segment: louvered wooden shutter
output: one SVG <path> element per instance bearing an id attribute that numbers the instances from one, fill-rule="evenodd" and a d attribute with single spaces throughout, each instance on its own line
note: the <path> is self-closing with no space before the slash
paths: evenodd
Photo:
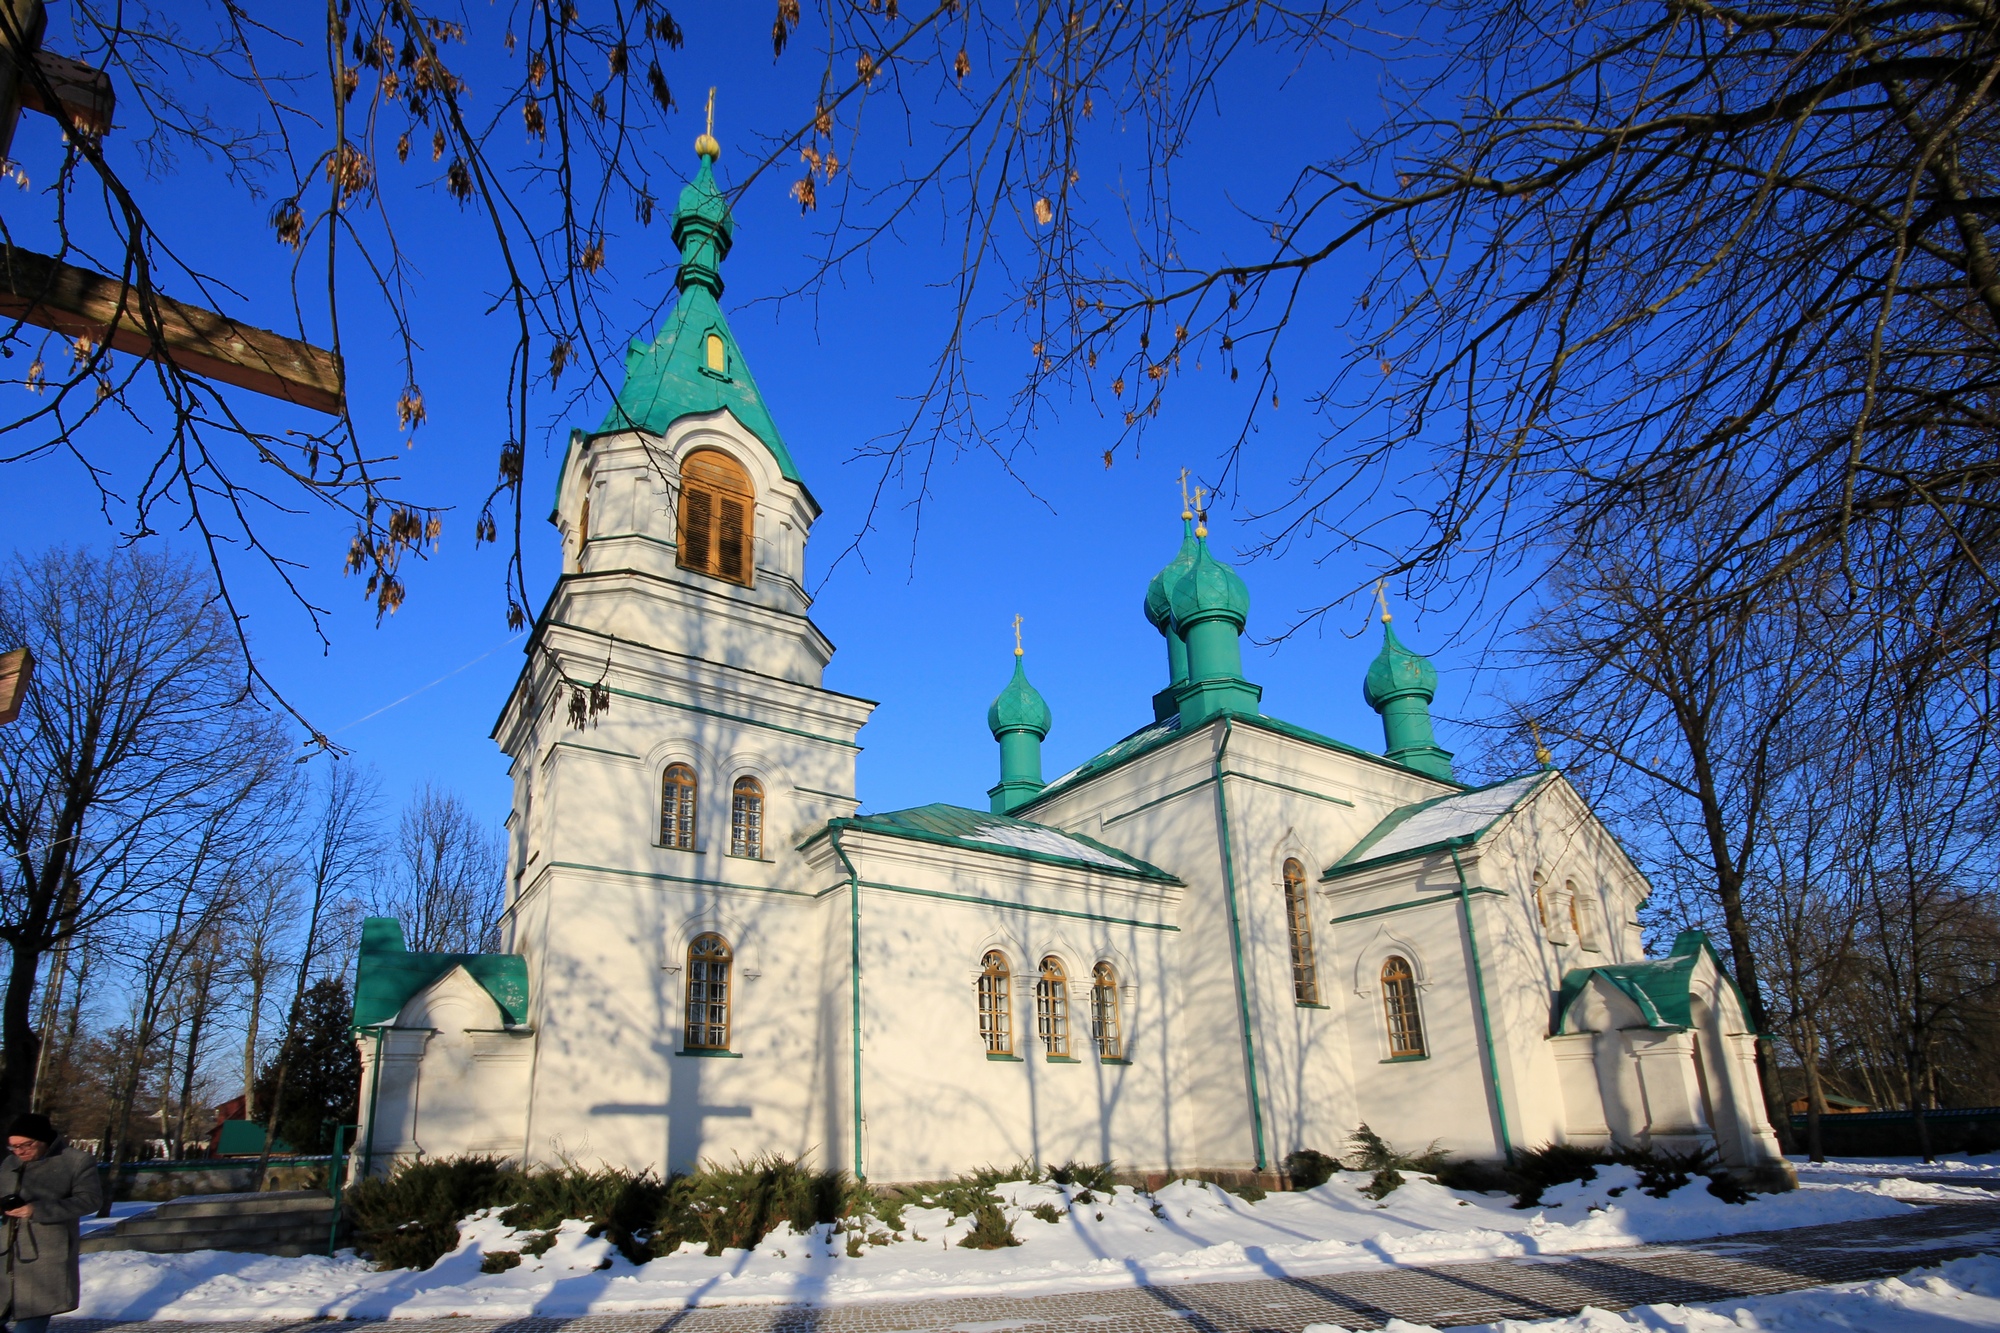
<path id="1" fill-rule="evenodd" d="M 720 496 L 720 538 L 718 552 L 718 568 L 722 577 L 740 581 L 744 579 L 748 562 L 746 558 L 745 507 L 740 500 Z"/>
<path id="2" fill-rule="evenodd" d="M 711 555 L 712 542 L 711 525 L 713 496 L 706 490 L 690 488 L 686 496 L 684 527 L 680 535 L 682 561 L 690 568 L 705 572 L 711 571 L 714 567 Z"/>

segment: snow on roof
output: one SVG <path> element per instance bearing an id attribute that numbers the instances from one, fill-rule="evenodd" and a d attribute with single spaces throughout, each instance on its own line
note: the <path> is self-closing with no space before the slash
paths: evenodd
<path id="1" fill-rule="evenodd" d="M 1453 838 L 1474 838 L 1523 799 L 1547 774 L 1542 770 L 1485 788 L 1456 794 L 1393 813 L 1338 863 L 1342 866 L 1388 858 L 1442 843 Z"/>

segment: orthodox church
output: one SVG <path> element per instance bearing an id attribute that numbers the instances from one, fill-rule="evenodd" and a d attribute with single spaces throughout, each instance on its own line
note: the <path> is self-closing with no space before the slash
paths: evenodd
<path id="1" fill-rule="evenodd" d="M 880 1182 L 934 1179 L 997 1162 L 1109 1161 L 1125 1172 L 1272 1180 L 1295 1149 L 1338 1152 L 1361 1121 L 1394 1142 L 1495 1161 L 1543 1143 L 1707 1148 L 1746 1176 L 1783 1168 L 1759 1095 L 1744 1004 L 1706 937 L 1684 932 L 1666 957 L 1646 957 L 1636 919 L 1648 882 L 1559 771 L 1544 767 L 1487 787 L 1461 784 L 1432 731 L 1433 666 L 1398 639 L 1389 616 L 1360 688 L 1383 721 L 1381 754 L 1280 719 L 1242 669 L 1249 592 L 1188 511 L 1142 598 L 1166 667 L 1156 692 L 1133 688 L 1137 727 L 1070 772 L 1046 777 L 1039 752 L 1053 719 L 1020 654 L 987 715 L 1000 761 L 986 810 L 942 803 L 862 814 L 857 740 L 875 705 L 821 683 L 835 647 L 809 617 L 805 550 L 819 510 L 718 304 L 735 224 L 711 171 L 719 148 L 707 134 L 673 220 L 679 299 L 653 341 L 632 343 L 622 390 L 598 430 L 573 432 L 554 501 L 564 563 L 493 733 L 514 780 L 501 954 L 413 954 L 394 919 L 368 921 L 358 960 L 354 1021 L 362 1056 L 363 1170 L 466 1152 L 669 1172 L 773 1152 Z"/>

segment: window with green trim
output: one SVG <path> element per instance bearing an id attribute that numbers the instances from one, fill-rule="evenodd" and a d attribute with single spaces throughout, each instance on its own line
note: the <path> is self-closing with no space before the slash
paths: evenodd
<path id="1" fill-rule="evenodd" d="M 1409 962 L 1401 956 L 1391 956 L 1384 963 L 1380 972 L 1391 1059 L 1426 1055 L 1413 970 Z"/>
<path id="2" fill-rule="evenodd" d="M 1295 1001 L 1301 1004 L 1317 1004 L 1319 1000 L 1310 915 L 1310 897 L 1302 864 L 1295 858 L 1289 858 L 1284 862 L 1282 874 L 1289 932 Z"/>
<path id="3" fill-rule="evenodd" d="M 1093 971 L 1092 1000 L 1092 1036 L 1100 1059 L 1119 1060 L 1124 1058 L 1117 972 L 1108 961 L 1099 961 Z"/>
<path id="4" fill-rule="evenodd" d="M 732 953 L 726 941 L 719 934 L 705 933 L 690 943 L 688 960 L 686 1048 L 696 1050 L 727 1050 L 730 1042 L 731 976 Z"/>
<path id="5" fill-rule="evenodd" d="M 1048 1055 L 1066 1057 L 1070 1055 L 1070 1041 L 1067 984 L 1065 972 L 1060 959 L 1050 955 L 1042 960 L 1036 988 L 1037 1033 Z"/>
<path id="6" fill-rule="evenodd" d="M 994 949 L 984 955 L 977 987 L 980 1032 L 988 1055 L 1012 1055 L 1011 1022 L 1011 974 L 1006 955 Z"/>

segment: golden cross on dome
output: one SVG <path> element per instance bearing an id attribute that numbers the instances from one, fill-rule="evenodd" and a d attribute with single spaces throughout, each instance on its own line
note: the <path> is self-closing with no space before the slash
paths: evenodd
<path id="1" fill-rule="evenodd" d="M 1378 578 L 1375 588 L 1376 595 L 1380 609 L 1381 623 L 1388 624 L 1392 618 L 1387 606 L 1385 591 L 1386 578 Z"/>
<path id="2" fill-rule="evenodd" d="M 1182 517 L 1184 521 L 1193 518 L 1193 513 L 1189 498 L 1187 483 L 1189 475 L 1189 470 L 1184 467 L 1180 471 L 1179 479 L 1183 505 Z"/>
<path id="3" fill-rule="evenodd" d="M 1203 500 L 1205 489 L 1197 484 L 1194 493 L 1194 510 L 1199 519 L 1196 530 L 1196 536 L 1203 539 L 1207 536 L 1206 515 Z"/>
<path id="4" fill-rule="evenodd" d="M 1017 658 L 1023 656 L 1021 629 L 1023 618 L 1018 612 L 1013 618 L 1013 626 L 1015 641 L 1015 647 L 1014 651 Z"/>
<path id="5" fill-rule="evenodd" d="M 708 92 L 706 112 L 706 130 L 694 141 L 697 154 L 713 159 L 720 156 L 720 146 L 713 136 L 714 108 L 716 88 L 712 86 Z"/>
<path id="6" fill-rule="evenodd" d="M 713 138 L 714 109 L 716 89 L 713 85 L 708 91 L 706 107 L 706 133 Z"/>
<path id="7" fill-rule="evenodd" d="M 1542 739 L 1536 720 L 1531 716 L 1526 719 L 1533 743 L 1535 756 L 1539 765 L 1545 768 L 1552 766 L 1552 755 Z"/>

